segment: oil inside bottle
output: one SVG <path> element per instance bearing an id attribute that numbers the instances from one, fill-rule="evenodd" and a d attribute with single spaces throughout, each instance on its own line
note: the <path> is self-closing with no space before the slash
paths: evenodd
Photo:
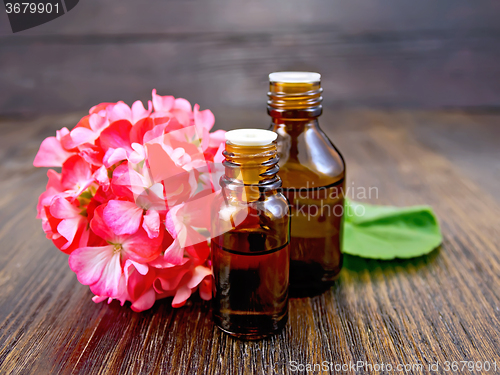
<path id="1" fill-rule="evenodd" d="M 310 189 L 285 189 L 284 194 L 290 202 L 290 210 L 292 218 L 290 248 L 291 256 L 290 267 L 291 279 L 291 296 L 302 296 L 314 294 L 329 288 L 338 277 L 343 263 L 343 255 L 341 250 L 342 222 L 344 199 L 343 193 L 344 179 L 330 186 Z"/>
<path id="2" fill-rule="evenodd" d="M 244 230 L 228 233 L 224 242 L 228 243 L 229 248 L 221 246 L 219 238 L 214 239 L 212 246 L 215 279 L 214 318 L 219 327 L 234 336 L 249 339 L 259 339 L 279 330 L 286 324 L 287 316 L 288 290 L 288 278 L 289 268 L 282 265 L 288 265 L 289 251 L 289 244 L 269 249 L 266 245 L 266 234 L 253 231 Z"/>

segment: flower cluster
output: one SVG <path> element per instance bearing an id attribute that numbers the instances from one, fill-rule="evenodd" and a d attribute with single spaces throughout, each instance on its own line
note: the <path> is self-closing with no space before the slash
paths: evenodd
<path id="1" fill-rule="evenodd" d="M 47 189 L 40 195 L 37 211 L 47 237 L 62 251 L 69 254 L 69 264 L 81 283 L 90 287 L 95 302 L 118 300 L 123 304 L 130 300 L 132 310 L 141 311 L 151 308 L 157 299 L 173 296 L 172 306 L 181 307 L 196 289 L 205 300 L 211 299 L 211 269 L 207 231 L 209 199 L 218 188 L 212 177 L 215 163 L 222 160 L 224 131 L 209 132 L 214 125 L 214 116 L 210 110 L 200 111 L 197 104 L 193 108 L 187 100 L 170 96 L 158 96 L 155 89 L 146 109 L 139 100 L 130 107 L 123 102 L 98 104 L 71 130 L 64 128 L 56 132 L 56 136 L 44 139 L 33 163 L 38 167 L 61 167 L 60 173 L 49 168 Z"/>

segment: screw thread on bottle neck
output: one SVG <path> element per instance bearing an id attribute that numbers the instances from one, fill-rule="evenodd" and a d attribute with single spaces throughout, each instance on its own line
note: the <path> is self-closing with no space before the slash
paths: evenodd
<path id="1" fill-rule="evenodd" d="M 269 115 L 275 118 L 309 118 L 319 116 L 322 112 L 322 91 L 319 74 L 315 73 L 293 72 L 284 72 L 282 73 L 272 73 L 270 76 L 270 85 L 269 87 L 267 107 Z M 313 76 L 314 80 L 300 81 L 301 76 L 309 77 Z M 279 77 L 283 77 L 282 81 Z"/>
<path id="2" fill-rule="evenodd" d="M 223 153 L 225 160 L 223 164 L 225 168 L 225 175 L 223 178 L 225 183 L 234 183 L 242 185 L 264 185 L 272 183 L 278 180 L 277 174 L 279 170 L 278 162 L 279 160 L 277 153 L 277 146 L 275 142 L 262 146 L 247 146 L 237 145 L 230 142 L 226 142 L 226 149 Z"/>

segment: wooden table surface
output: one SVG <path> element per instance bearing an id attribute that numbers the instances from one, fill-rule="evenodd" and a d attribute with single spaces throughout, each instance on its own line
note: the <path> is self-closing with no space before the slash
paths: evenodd
<path id="1" fill-rule="evenodd" d="M 346 157 L 349 186 L 377 187 L 379 196 L 370 198 L 371 203 L 399 205 L 431 204 L 439 217 L 444 237 L 443 245 L 428 255 L 409 260 L 377 261 L 346 256 L 345 265 L 337 284 L 319 297 L 290 300 L 288 325 L 280 335 L 258 342 L 239 341 L 222 334 L 212 323 L 210 303 L 193 298 L 184 308 L 173 309 L 168 299 L 157 302 L 151 310 L 138 314 L 114 301 L 111 305 L 93 303 L 88 287 L 80 284 L 68 266 L 66 255 L 58 251 L 45 237 L 36 215 L 36 202 L 46 183 L 46 170 L 33 168 L 31 163 L 41 141 L 59 128 L 76 124 L 80 114 L 74 114 L 27 119 L 1 119 L 0 151 L 0 374 L 100 374 L 109 373 L 132 374 L 239 374 L 305 373 L 292 371 L 299 366 L 319 364 L 325 361 L 334 365 L 365 361 L 370 364 L 391 364 L 395 369 L 398 364 L 414 365 L 407 373 L 471 373 L 467 371 L 444 372 L 444 361 L 487 361 L 500 367 L 500 230 L 500 164 L 500 115 L 486 113 L 349 110 L 327 110 L 322 118 L 322 127 Z M 264 125 L 268 122 L 262 111 L 233 110 L 215 112 L 218 126 L 223 128 Z M 429 371 L 428 365 L 438 363 L 440 371 Z"/>

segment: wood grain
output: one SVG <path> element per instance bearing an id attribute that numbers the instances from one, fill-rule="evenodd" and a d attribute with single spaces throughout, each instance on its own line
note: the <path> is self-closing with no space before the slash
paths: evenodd
<path id="1" fill-rule="evenodd" d="M 153 87 L 162 93 L 185 97 L 207 109 L 232 106 L 261 108 L 267 88 L 267 73 L 278 70 L 309 70 L 322 72 L 326 101 L 338 107 L 359 106 L 401 108 L 498 107 L 500 102 L 499 65 L 500 54 L 499 3 L 495 0 L 476 2 L 462 0 L 418 1 L 382 0 L 358 1 L 324 0 L 298 1 L 229 1 L 209 0 L 204 2 L 151 0 L 146 4 L 132 0 L 118 2 L 82 1 L 68 14 L 44 25 L 13 35 L 9 30 L 6 13 L 0 12 L 0 114 L 65 112 L 89 107 L 103 101 L 149 99 Z"/>
<path id="2" fill-rule="evenodd" d="M 458 112 L 358 111 L 327 111 L 322 119 L 323 127 L 346 157 L 350 186 L 378 187 L 378 196 L 371 199 L 373 203 L 403 205 L 427 203 L 433 206 L 441 222 L 444 238 L 442 246 L 428 255 L 409 260 L 377 261 L 348 256 L 339 280 L 332 289 L 317 297 L 290 300 L 289 321 L 282 334 L 263 341 L 249 342 L 235 340 L 221 333 L 212 323 L 210 304 L 194 297 L 184 308 L 172 309 L 170 300 L 158 301 L 150 311 L 137 313 L 114 302 L 109 305 L 92 303 L 89 288 L 79 284 L 67 264 L 67 256 L 59 251 L 45 238 L 35 214 L 37 198 L 46 183 L 45 171 L 32 168 L 31 163 L 40 142 L 58 128 L 75 124 L 80 114 L 41 117 L 30 120 L 2 119 L 0 146 L 0 374 L 251 374 L 294 373 L 290 361 L 300 364 L 357 362 L 424 365 L 424 370 L 413 369 L 407 373 L 429 373 L 427 366 L 432 363 L 450 361 L 500 361 L 500 278 L 498 162 L 499 115 Z M 219 127 L 266 124 L 263 113 L 233 109 L 217 115 Z"/>

